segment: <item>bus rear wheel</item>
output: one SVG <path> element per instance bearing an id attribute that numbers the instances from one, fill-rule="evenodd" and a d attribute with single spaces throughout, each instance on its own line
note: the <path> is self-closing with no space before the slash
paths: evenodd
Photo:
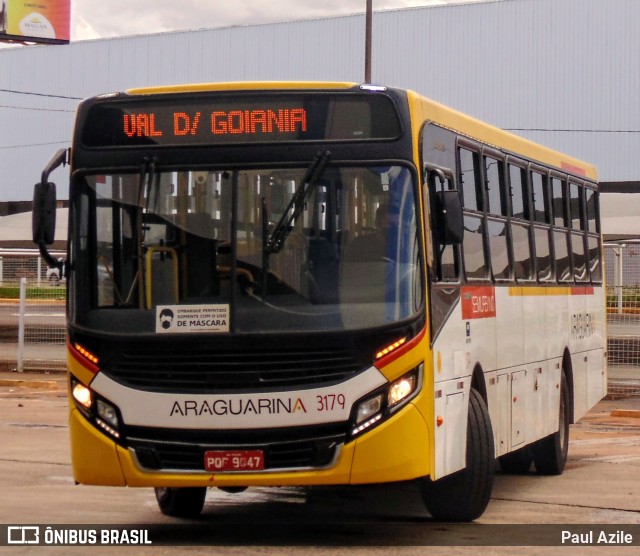
<path id="1" fill-rule="evenodd" d="M 493 435 L 489 414 L 485 402 L 477 390 L 471 388 L 469 404 L 467 431 L 466 464 L 465 469 L 436 481 L 423 479 L 421 485 L 423 501 L 433 518 L 439 521 L 449 521 L 462 522 L 471 521 L 480 517 L 488 505 L 493 485 L 495 457 Z"/>
<path id="2" fill-rule="evenodd" d="M 155 488 L 155 493 L 159 508 L 164 515 L 175 517 L 190 518 L 197 517 L 203 509 L 207 491 L 206 487 L 190 487 L 188 488 Z"/>
<path id="3" fill-rule="evenodd" d="M 559 430 L 556 432 L 538 441 L 532 445 L 531 450 L 536 469 L 539 474 L 546 475 L 560 475 L 564 470 L 568 455 L 570 411 L 570 404 L 568 387 L 566 377 L 563 370 L 561 377 L 559 412 Z"/>

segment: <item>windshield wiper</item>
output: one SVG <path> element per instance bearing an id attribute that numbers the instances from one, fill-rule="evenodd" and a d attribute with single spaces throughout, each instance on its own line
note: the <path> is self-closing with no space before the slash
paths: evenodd
<path id="1" fill-rule="evenodd" d="M 268 255 L 279 252 L 282 248 L 287 237 L 292 229 L 292 224 L 299 216 L 303 209 L 306 200 L 310 192 L 315 186 L 321 176 L 328 161 L 331 156 L 331 152 L 327 150 L 323 152 L 319 151 L 306 171 L 302 181 L 293 195 L 282 216 L 270 236 L 264 247 L 264 255 Z"/>
<path id="2" fill-rule="evenodd" d="M 140 308 L 145 308 L 145 282 L 143 256 L 143 250 L 145 238 L 145 233 L 147 229 L 144 223 L 144 214 L 148 209 L 148 205 L 154 178 L 156 176 L 156 157 L 150 158 L 145 157 L 140 168 L 138 187 L 138 204 L 136 208 L 135 222 L 136 232 L 136 248 L 137 270 L 131 290 L 124 303 L 129 303 L 129 301 L 135 285 L 137 282 L 139 299 L 138 302 Z"/>

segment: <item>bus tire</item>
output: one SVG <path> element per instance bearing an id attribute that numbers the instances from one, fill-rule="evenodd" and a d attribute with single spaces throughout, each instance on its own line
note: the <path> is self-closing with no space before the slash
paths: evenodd
<path id="1" fill-rule="evenodd" d="M 191 487 L 187 488 L 154 488 L 158 505 L 162 513 L 168 516 L 175 517 L 190 518 L 197 517 L 201 512 L 204 506 L 207 488 L 205 487 Z"/>
<path id="2" fill-rule="evenodd" d="M 539 474 L 544 475 L 560 475 L 564 470 L 568 454 L 570 411 L 569 391 L 564 371 L 563 370 L 561 377 L 561 385 L 559 411 L 559 430 L 533 444 L 531 449 L 536 469 Z"/>
<path id="3" fill-rule="evenodd" d="M 493 485 L 495 457 L 493 435 L 489 414 L 485 403 L 478 391 L 471 389 L 469 404 L 467 434 L 466 463 L 465 469 L 435 481 L 422 478 L 421 487 L 423 502 L 433 518 L 440 521 L 468 522 L 480 517 L 488 505 Z"/>
<path id="4" fill-rule="evenodd" d="M 529 446 L 524 447 L 499 457 L 498 459 L 500 464 L 501 471 L 506 474 L 527 474 L 529 471 L 533 462 L 531 451 Z"/>

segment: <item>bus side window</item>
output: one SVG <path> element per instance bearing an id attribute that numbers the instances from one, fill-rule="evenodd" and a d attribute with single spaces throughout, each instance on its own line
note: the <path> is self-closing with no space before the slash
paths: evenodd
<path id="1" fill-rule="evenodd" d="M 504 281 L 510 279 L 510 269 L 508 251 L 507 225 L 505 220 L 499 219 L 487 219 L 487 228 L 491 260 L 491 268 L 494 279 L 500 281 Z"/>
<path id="2" fill-rule="evenodd" d="M 548 176 L 538 171 L 533 170 L 530 174 L 531 178 L 532 200 L 534 227 L 534 237 L 536 258 L 537 276 L 538 280 L 547 281 L 555 278 L 553 275 L 552 253 L 551 246 L 552 242 L 550 205 L 549 200 Z"/>
<path id="3" fill-rule="evenodd" d="M 552 213 L 552 221 L 554 228 L 554 248 L 556 267 L 556 276 L 558 281 L 563 282 L 572 280 L 569 251 L 567 185 L 566 180 L 558 177 L 551 177 Z"/>
<path id="4" fill-rule="evenodd" d="M 585 239 L 584 232 L 586 220 L 586 215 L 584 209 L 584 202 L 583 197 L 584 189 L 582 184 L 571 182 L 569 186 L 570 202 L 569 206 L 570 210 L 572 260 L 575 280 L 581 282 L 585 281 L 587 274 L 587 256 L 585 250 Z"/>
<path id="5" fill-rule="evenodd" d="M 480 179 L 479 153 L 463 148 L 459 148 L 459 167 L 458 176 L 463 195 L 464 225 L 464 234 L 462 251 L 465 276 L 471 280 L 485 280 L 488 276 L 488 272 L 484 246 L 485 226 L 483 215 L 483 203 L 482 190 L 479 186 Z"/>
<path id="6" fill-rule="evenodd" d="M 509 180 L 511 203 L 511 216 L 514 218 L 529 220 L 529 205 L 526 184 L 526 170 L 517 165 L 509 164 Z"/>
<path id="7" fill-rule="evenodd" d="M 485 155 L 484 160 L 486 208 L 486 213 L 505 217 L 508 215 L 506 199 L 506 189 L 504 185 L 503 172 L 504 162 Z"/>
<path id="8" fill-rule="evenodd" d="M 529 231 L 530 226 L 529 217 L 529 205 L 526 181 L 526 170 L 518 165 L 508 164 L 509 189 L 511 202 L 511 233 L 513 248 L 514 270 L 514 276 L 516 280 L 531 280 L 533 268 Z"/>
<path id="9" fill-rule="evenodd" d="M 482 200 L 478 186 L 479 169 L 477 159 L 479 154 L 463 148 L 459 149 L 460 166 L 459 172 L 460 184 L 463 194 L 463 206 L 465 210 L 478 211 L 482 210 Z"/>
<path id="10" fill-rule="evenodd" d="M 599 237 L 599 230 L 597 226 L 598 218 L 598 196 L 595 190 L 586 187 L 585 192 L 585 201 L 587 221 L 587 240 L 589 269 L 592 283 L 600 283 L 602 279 L 601 253 Z"/>

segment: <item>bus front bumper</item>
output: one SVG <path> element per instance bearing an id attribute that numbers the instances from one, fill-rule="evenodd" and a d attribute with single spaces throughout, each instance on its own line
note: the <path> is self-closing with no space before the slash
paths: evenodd
<path id="1" fill-rule="evenodd" d="M 330 468 L 244 473 L 171 472 L 142 470 L 131 451 L 118 445 L 93 426 L 74 407 L 70 415 L 70 427 L 72 442 L 72 459 L 75 482 L 89 485 L 147 487 L 165 487 L 300 486 L 378 483 L 408 480 L 430 474 L 429 430 L 419 411 L 410 403 L 386 421 L 355 440 L 343 445 L 335 462 Z"/>

